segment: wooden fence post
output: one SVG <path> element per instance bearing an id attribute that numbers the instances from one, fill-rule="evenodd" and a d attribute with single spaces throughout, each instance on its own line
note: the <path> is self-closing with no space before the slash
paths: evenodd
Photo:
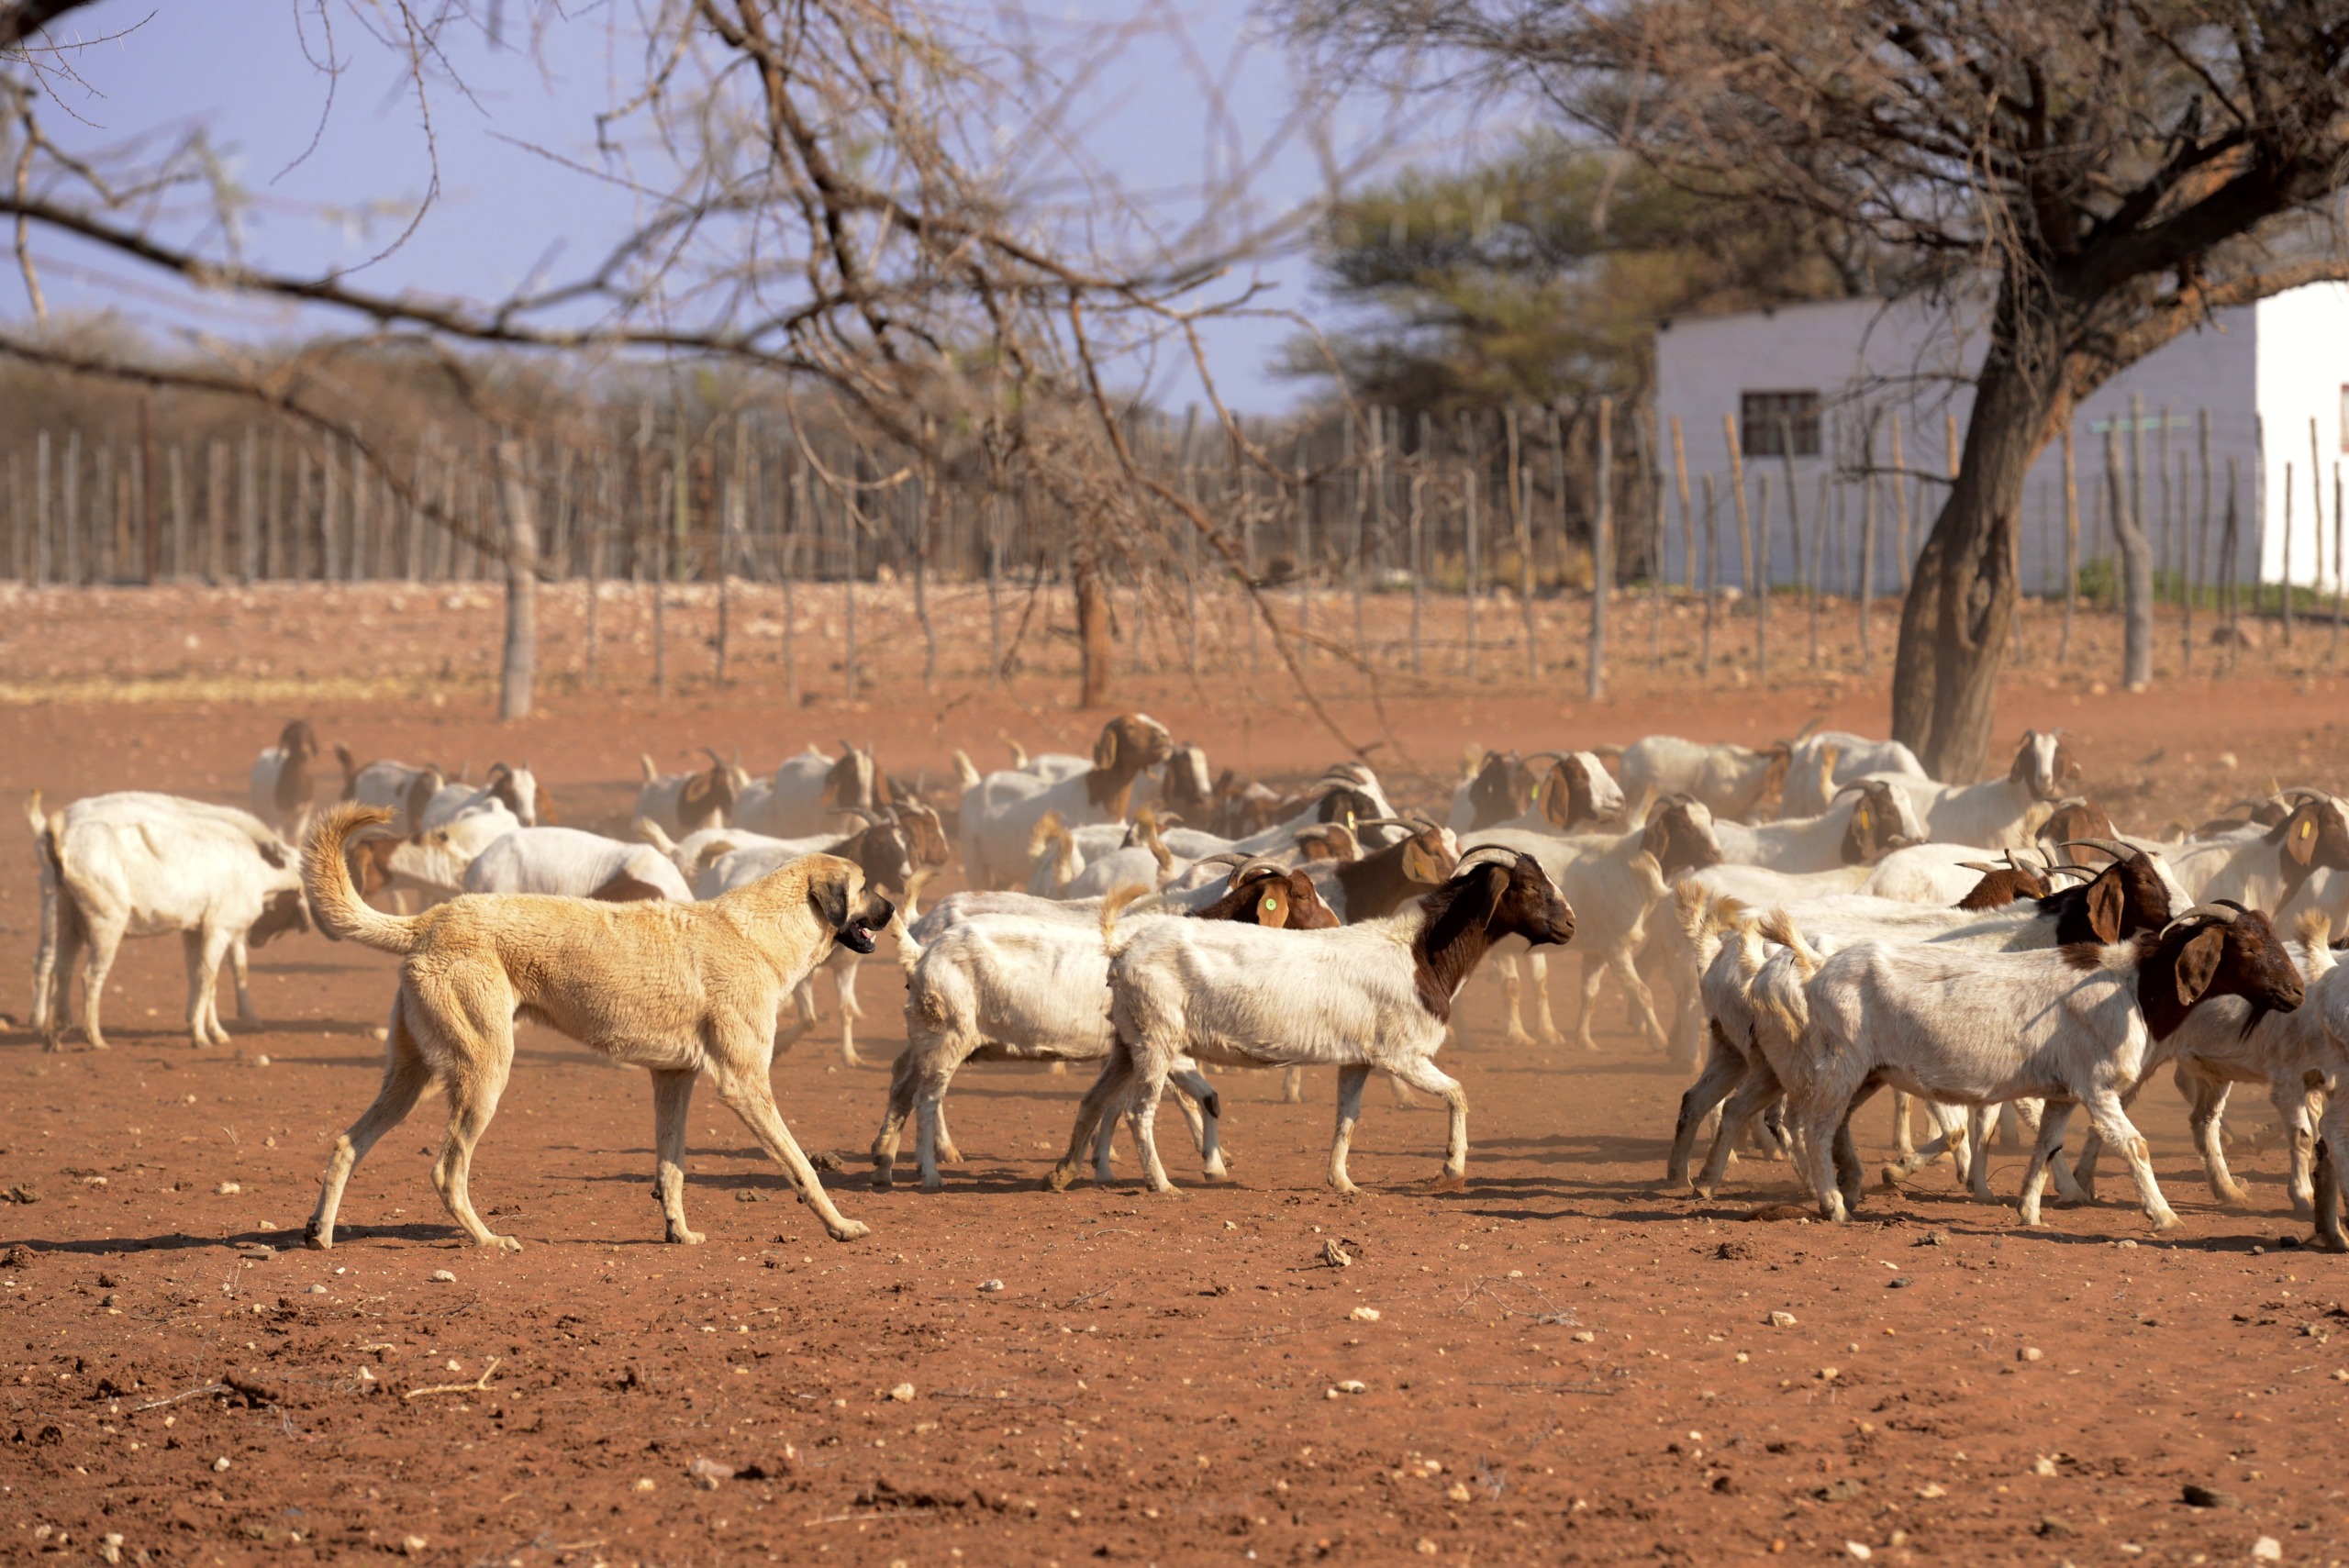
<path id="1" fill-rule="evenodd" d="M 36 585 L 46 585 L 51 578 L 52 453 L 50 434 L 46 428 L 37 434 L 33 542 L 33 581 Z"/>
<path id="2" fill-rule="evenodd" d="M 501 439 L 495 448 L 500 474 L 505 528 L 507 618 L 501 672 L 499 721 L 511 722 L 529 717 L 532 707 L 536 647 L 535 599 L 538 566 L 537 531 L 533 499 L 519 443 L 509 436 Z"/>
<path id="3" fill-rule="evenodd" d="M 1538 680 L 1542 671 L 1536 639 L 1533 598 L 1534 581 L 1530 494 L 1531 464 L 1524 461 L 1521 414 L 1514 402 L 1506 410 L 1508 482 L 1512 519 L 1520 558 L 1519 590 L 1526 668 L 1528 679 Z"/>
<path id="4" fill-rule="evenodd" d="M 1423 676 L 1423 651 L 1422 628 L 1426 569 L 1425 546 L 1425 481 L 1433 454 L 1433 429 L 1431 416 L 1424 411 L 1419 415 L 1418 451 L 1408 473 L 1408 520 L 1411 595 L 1409 627 L 1409 666 L 1413 676 Z"/>
<path id="5" fill-rule="evenodd" d="M 1684 578 L 1687 591 L 1693 595 L 1699 586 L 1697 543 L 1691 504 L 1691 494 L 1681 422 L 1676 415 L 1670 419 L 1671 440 L 1684 547 Z"/>
<path id="6" fill-rule="evenodd" d="M 1872 638 L 1870 622 L 1876 570 L 1877 476 L 1874 465 L 1874 420 L 1870 417 L 1864 422 L 1863 487 L 1861 510 L 1860 579 L 1858 599 L 1859 647 L 1862 674 L 1872 673 Z"/>
<path id="7" fill-rule="evenodd" d="M 1768 620 L 1772 595 L 1769 563 L 1772 473 L 1765 467 L 1757 472 L 1758 492 L 1755 512 L 1755 554 L 1759 577 L 1753 601 L 1754 608 L 1756 682 L 1766 682 L 1768 672 Z"/>
<path id="8" fill-rule="evenodd" d="M 1457 428 L 1463 459 L 1463 517 L 1465 573 L 1464 587 L 1465 621 L 1464 673 L 1472 680 L 1476 677 L 1478 656 L 1478 588 L 1482 570 L 1480 521 L 1478 505 L 1482 473 L 1471 430 L 1471 417 L 1464 411 L 1460 415 Z"/>
<path id="9" fill-rule="evenodd" d="M 1735 416 L 1724 415 L 1723 420 L 1730 468 L 1729 481 L 1735 509 L 1743 573 L 1742 581 L 1744 591 L 1750 596 L 1754 591 L 1754 566 L 1753 543 L 1748 518 L 1742 447 L 1738 421 Z"/>
<path id="10" fill-rule="evenodd" d="M 1781 417 L 1778 427 L 1797 586 L 1805 597 L 1808 618 L 1809 667 L 1817 669 L 1820 662 L 1819 585 L 1815 573 L 1806 572 L 1803 523 L 1794 462 L 1794 441 L 1791 420 Z M 1763 594 L 1768 595 L 1771 564 L 1766 546 L 1762 552 Z M 1762 524 L 1765 538 L 1768 525 L 1765 514 Z M 1814 528 L 1823 523 L 1823 517 L 1814 519 Z"/>
<path id="11" fill-rule="evenodd" d="M 1703 538 L 1705 555 L 1703 581 L 1704 604 L 1701 637 L 1699 677 L 1709 679 L 1712 670 L 1718 571 L 1718 519 L 1714 476 L 1709 471 L 1702 476 L 1703 502 Z"/>
<path id="12" fill-rule="evenodd" d="M 1612 398 L 1603 395 L 1598 400 L 1592 538 L 1593 578 L 1586 695 L 1594 702 L 1606 695 L 1606 647 L 1608 604 L 1612 586 L 1614 563 L 1612 499 Z"/>
<path id="13" fill-rule="evenodd" d="M 2073 422 L 2068 417 L 2062 431 L 2063 494 L 2063 522 L 2065 536 L 2065 562 L 2064 615 L 2058 651 L 2058 662 L 2069 662 L 2077 597 L 2079 558 L 2079 524 Z"/>
<path id="14" fill-rule="evenodd" d="M 1904 599 L 1910 586 L 1911 556 L 1910 544 L 1910 511 L 1903 453 L 1900 416 L 1897 407 L 1890 411 L 1889 434 L 1893 496 L 1896 509 L 1896 543 L 1899 587 Z"/>
<path id="15" fill-rule="evenodd" d="M 2238 494 L 2239 488 L 2239 456 L 2231 452 L 2228 458 L 2227 502 L 2221 538 L 2220 570 L 2221 605 L 2228 630 L 2225 669 L 2231 675 L 2235 669 L 2240 644 L 2239 540 Z"/>

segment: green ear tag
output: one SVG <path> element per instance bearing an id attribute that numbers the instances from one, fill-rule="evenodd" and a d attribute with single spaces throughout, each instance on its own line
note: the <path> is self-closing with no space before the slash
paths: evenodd
<path id="1" fill-rule="evenodd" d="M 1275 897 L 1269 895 L 1264 898 L 1261 907 L 1264 912 L 1271 912 L 1277 908 L 1279 903 Z"/>

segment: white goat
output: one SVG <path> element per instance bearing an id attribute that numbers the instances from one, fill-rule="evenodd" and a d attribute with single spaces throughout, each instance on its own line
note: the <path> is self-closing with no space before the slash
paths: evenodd
<path id="1" fill-rule="evenodd" d="M 443 784 L 435 790 L 423 810 L 417 825 L 427 829 L 446 825 L 464 815 L 502 807 L 524 828 L 555 824 L 556 819 L 551 801 L 528 763 L 517 769 L 501 762 L 494 763 L 482 784 Z"/>
<path id="2" fill-rule="evenodd" d="M 644 900 L 693 901 L 693 895 L 676 867 L 650 844 L 622 842 L 568 827 L 521 828 L 490 842 L 467 866 L 462 884 L 466 893 L 540 894 L 618 902 Z"/>
<path id="3" fill-rule="evenodd" d="M 2030 846 L 2036 828 L 2065 796 L 2081 772 L 2064 743 L 2064 731 L 2027 730 L 2006 777 L 1966 785 L 1951 785 L 1904 773 L 1880 773 L 1867 776 L 1886 780 L 1909 794 L 1935 843 L 2002 849 Z"/>
<path id="4" fill-rule="evenodd" d="M 777 838 L 807 838 L 842 827 L 841 812 L 860 812 L 873 817 L 888 804 L 882 796 L 883 781 L 872 751 L 841 740 L 838 758 L 828 757 L 814 747 L 782 762 L 767 779 L 747 782 L 732 809 L 732 820 L 741 826 Z"/>
<path id="5" fill-rule="evenodd" d="M 917 1152 L 923 1191 L 940 1190 L 939 1161 L 960 1161 L 945 1125 L 943 1099 L 960 1065 L 973 1060 L 1099 1061 L 1114 1047 L 1105 995 L 1108 965 L 1099 923 L 996 914 L 944 926 L 926 945 L 898 926 L 900 960 L 907 974 L 907 1048 L 896 1062 L 887 1112 L 873 1148 L 877 1189 L 890 1186 L 902 1128 L 908 1116 L 917 1116 Z M 1335 924 L 1298 876 L 1271 862 L 1257 861 L 1234 870 L 1224 896 L 1200 915 L 1207 919 L 1268 926 Z M 1226 1171 L 1219 1142 L 1219 1096 L 1186 1061 L 1174 1070 L 1187 1097 L 1183 1104 L 1208 1179 L 1220 1180 Z M 1101 1136 L 1094 1148 L 1097 1173 L 1107 1182 L 1108 1139 Z"/>
<path id="6" fill-rule="evenodd" d="M 673 839 L 681 839 L 704 828 L 729 826 L 731 809 L 751 782 L 747 772 L 739 765 L 727 762 L 713 751 L 704 748 L 712 766 L 698 773 L 662 774 L 649 754 L 640 758 L 642 780 L 633 816 L 655 823 Z"/>
<path id="7" fill-rule="evenodd" d="M 2264 914 L 2198 905 L 2155 936 L 2106 947 L 2076 947 L 2046 953 L 1974 953 L 1941 947 L 1861 942 L 1822 961 L 1793 929 L 1782 927 L 1797 965 L 1808 973 L 1809 1020 L 1799 1047 L 1775 1064 L 1787 1093 L 1789 1123 L 1823 1218 L 1841 1222 L 1858 1195 L 1855 1170 L 1840 1181 L 1829 1163 L 1831 1141 L 1856 1105 L 1875 1086 L 1887 1083 L 1943 1104 L 1986 1106 L 2035 1095 L 2050 1101 L 2023 1182 L 2021 1221 L 2036 1226 L 2050 1157 L 2059 1149 L 2073 1104 L 2084 1106 L 2098 1131 L 2124 1153 L 2135 1176 L 2143 1210 L 2157 1230 L 2180 1224 L 2161 1194 L 2143 1140 L 2122 1103 L 2191 1010 L 2207 997 L 2234 994 L 2256 1006 L 2288 1011 L 2299 1006 L 2304 984 Z"/>
<path id="8" fill-rule="evenodd" d="M 404 837 L 420 830 L 427 809 L 448 783 L 441 770 L 436 766 L 412 767 L 397 761 L 380 760 L 357 769 L 348 749 L 339 744 L 335 749 L 345 775 L 342 799 L 388 808 L 397 813 L 391 829 Z"/>
<path id="9" fill-rule="evenodd" d="M 1622 749 L 1616 771 L 1634 812 L 1643 813 L 1658 799 L 1686 794 L 1706 806 L 1718 819 L 1765 820 L 1777 815 L 1791 761 L 1791 749 L 1785 741 L 1759 750 L 1731 743 L 1706 744 L 1668 736 L 1649 736 Z"/>
<path id="10" fill-rule="evenodd" d="M 1038 822 L 1049 812 L 1056 812 L 1072 828 L 1123 820 L 1134 781 L 1147 768 L 1164 761 L 1173 746 L 1166 729 L 1144 714 L 1128 714 L 1106 724 L 1096 746 L 1092 766 L 1085 773 L 1041 785 L 1032 775 L 997 773 L 964 789 L 961 825 L 965 872 L 974 887 L 1000 887 L 1025 881 L 1029 869 L 1027 850 Z"/>
<path id="11" fill-rule="evenodd" d="M 1782 809 L 1787 817 L 1806 817 L 1820 812 L 1842 787 L 1868 775 L 1901 774 L 1923 780 L 1928 776 L 1913 752 L 1899 741 L 1874 740 L 1848 732 L 1827 730 L 1812 733 L 1793 744 Z"/>
<path id="12" fill-rule="evenodd" d="M 1445 886 L 1382 919 L 1319 931 L 1272 930 L 1213 921 L 1145 921 L 1127 934 L 1108 930 L 1116 905 L 1105 905 L 1104 935 L 1113 947 L 1108 977 L 1116 1044 L 1081 1105 L 1069 1148 L 1046 1182 L 1059 1191 L 1075 1179 L 1083 1153 L 1107 1111 L 1132 1093 L 1130 1117 L 1151 1188 L 1173 1193 L 1154 1142 L 1154 1112 L 1170 1076 L 1184 1058 L 1253 1066 L 1333 1065 L 1339 1068 L 1339 1111 L 1328 1179 L 1340 1193 L 1353 1192 L 1346 1156 L 1368 1073 L 1376 1068 L 1445 1101 L 1450 1113 L 1446 1157 L 1434 1190 L 1456 1190 L 1465 1184 L 1466 1102 L 1460 1084 L 1434 1066 L 1456 994 L 1493 940 L 1509 935 L 1540 943 L 1564 943 L 1575 935 L 1575 914 L 1531 857 L 1497 847 L 1467 857 Z"/>
<path id="13" fill-rule="evenodd" d="M 57 1050 L 70 1016 L 68 977 L 83 947 L 84 1035 L 93 1049 L 106 1050 L 100 1016 L 106 982 L 124 938 L 177 933 L 183 938 L 188 984 L 185 1020 L 195 1047 L 229 1043 L 217 1007 L 217 971 L 224 958 L 231 962 L 241 1022 L 258 1023 L 248 984 L 246 951 L 284 931 L 310 929 L 297 855 L 265 823 L 239 810 L 146 792 L 126 792 L 79 800 L 61 813 L 44 816 L 37 792 L 26 806 L 40 865 L 44 906 L 35 965 L 33 1024 L 49 1050 Z"/>
<path id="14" fill-rule="evenodd" d="M 1461 846 L 1464 860 L 1480 847 L 1498 844 L 1533 857 L 1575 910 L 1583 970 L 1582 1004 L 1575 1038 L 1586 1051 L 1598 1050 L 1592 1034 L 1598 994 L 1607 973 L 1615 973 L 1630 995 L 1640 1025 L 1658 1049 L 1669 1049 L 1669 1040 L 1656 1014 L 1653 995 L 1631 961 L 1645 940 L 1645 920 L 1679 873 L 1719 863 L 1722 857 L 1710 812 L 1700 803 L 1682 796 L 1659 803 L 1645 828 L 1620 835 L 1586 835 L 1566 838 L 1502 829 L 1469 835 Z M 1509 989 L 1507 1037 L 1513 1045 L 1533 1043 L 1524 1029 L 1519 995 Z M 1544 1043 L 1559 1039 L 1551 1018 L 1545 971 L 1535 975 Z"/>

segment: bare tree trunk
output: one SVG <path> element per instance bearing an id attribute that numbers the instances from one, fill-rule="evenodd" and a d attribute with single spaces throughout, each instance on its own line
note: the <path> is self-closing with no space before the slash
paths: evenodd
<path id="1" fill-rule="evenodd" d="M 2133 484 L 2125 490 L 2118 433 L 2108 426 L 2106 436 L 2106 459 L 2113 533 L 2121 560 L 2124 616 L 2123 684 L 2127 690 L 2141 690 L 2150 684 L 2152 673 L 2152 562 L 2143 524 L 2130 503 Z"/>
<path id="2" fill-rule="evenodd" d="M 1071 552 L 1071 572 L 1075 605 L 1080 656 L 1080 709 L 1095 709 L 1107 706 L 1111 700 L 1114 651 L 1107 577 L 1099 558 L 1097 541 L 1086 533 L 1079 536 Z"/>
<path id="3" fill-rule="evenodd" d="M 1893 737 L 1910 746 L 1932 777 L 1962 781 L 1979 777 L 1987 755 L 1997 687 L 2019 592 L 2018 517 L 2024 483 L 2060 398 L 2058 352 L 2043 302 L 2018 302 L 2011 283 L 2001 298 L 1997 333 L 1977 381 L 1963 462 L 1919 560 L 1914 584 L 1903 609 L 1893 689 Z"/>
<path id="4" fill-rule="evenodd" d="M 527 717 L 531 712 L 536 650 L 535 595 L 538 555 L 536 521 L 530 492 L 518 443 L 510 438 L 499 441 L 497 452 L 506 517 L 507 562 L 507 619 L 501 674 L 499 721 L 509 722 Z"/>

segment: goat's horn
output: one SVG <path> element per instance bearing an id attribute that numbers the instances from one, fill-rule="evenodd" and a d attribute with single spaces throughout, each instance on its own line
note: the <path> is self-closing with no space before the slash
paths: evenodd
<path id="1" fill-rule="evenodd" d="M 1269 873 L 1286 876 L 1290 869 L 1286 863 L 1275 858 L 1264 856 L 1256 856 L 1245 860 L 1230 873 L 1227 884 L 1233 888 L 1259 874 Z"/>
<path id="2" fill-rule="evenodd" d="M 2087 868 L 2070 864 L 2052 866 L 2046 873 L 2050 879 L 2066 874 L 2079 876 L 2084 882 L 2093 879 L 2094 873 Z"/>
<path id="3" fill-rule="evenodd" d="M 1995 863 L 1974 861 L 1957 862 L 1961 868 L 1974 871 L 1985 874 L 1994 874 L 2003 870 L 2012 870 L 2011 865 L 2002 867 Z"/>
<path id="4" fill-rule="evenodd" d="M 2141 851 L 2132 847 L 2110 839 L 2099 838 L 2063 840 L 2057 847 L 2067 849 L 2085 847 L 2097 850 L 2119 860 L 2127 860 L 2136 857 Z"/>

